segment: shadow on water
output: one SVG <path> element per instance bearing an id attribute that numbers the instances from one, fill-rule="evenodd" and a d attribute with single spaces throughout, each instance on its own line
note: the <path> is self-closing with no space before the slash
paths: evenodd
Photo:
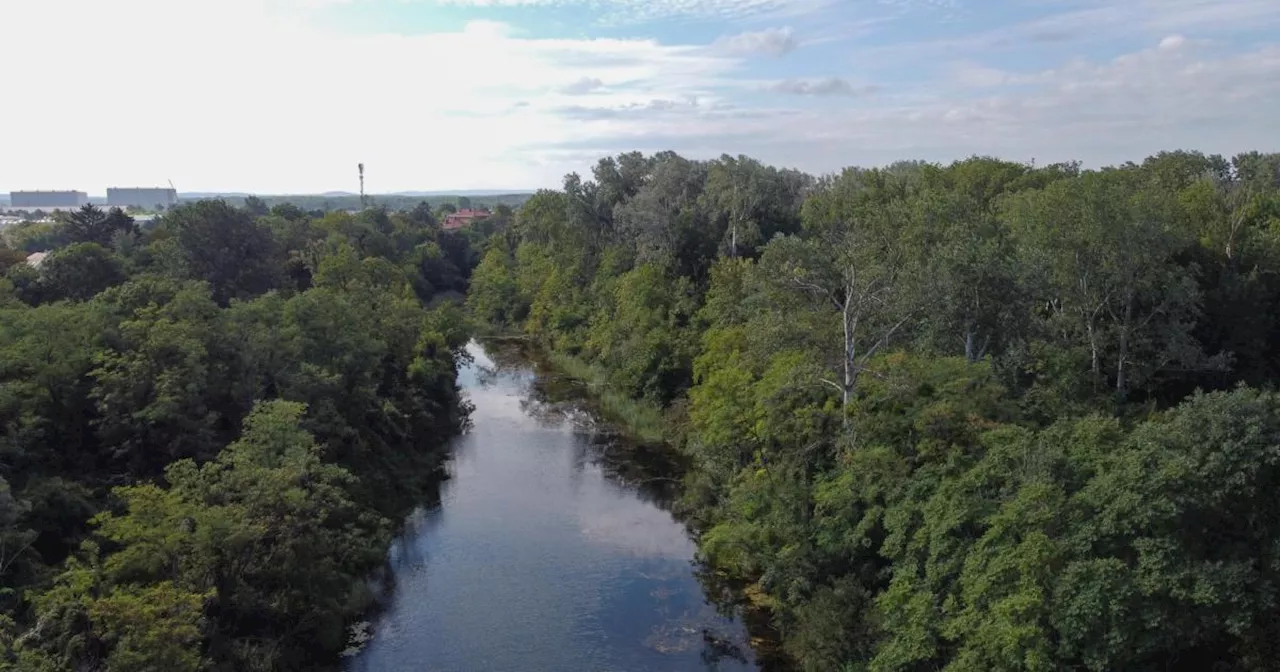
<path id="1" fill-rule="evenodd" d="M 570 425 L 581 440 L 580 457 L 582 463 L 600 466 L 608 478 L 619 485 L 633 489 L 645 501 L 669 510 L 680 493 L 681 477 L 689 465 L 678 453 L 661 444 L 648 444 L 633 440 L 617 428 L 602 420 L 603 415 L 585 383 L 560 372 L 535 348 L 522 341 L 495 341 L 485 342 L 486 352 L 496 365 L 489 374 L 494 376 L 522 371 L 532 373 L 526 397 L 521 402 L 524 411 L 547 427 Z"/>
<path id="2" fill-rule="evenodd" d="M 404 521 L 403 530 L 389 549 L 385 576 L 378 578 L 385 609 L 361 630 L 347 668 L 353 672 L 384 670 L 546 669 L 623 670 L 783 670 L 766 648 L 752 645 L 767 628 L 747 614 L 754 638 L 746 635 L 737 592 L 721 584 L 693 559 L 694 547 L 686 529 L 671 513 L 686 465 L 669 447 L 639 444 L 603 422 L 585 384 L 561 374 L 523 343 L 487 342 L 459 379 L 477 408 L 473 426 L 455 442 L 447 481 Z"/>

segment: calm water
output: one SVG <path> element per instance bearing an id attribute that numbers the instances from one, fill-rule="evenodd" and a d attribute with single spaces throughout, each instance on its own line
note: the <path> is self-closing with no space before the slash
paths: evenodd
<path id="1" fill-rule="evenodd" d="M 692 561 L 694 543 L 663 506 L 672 494 L 659 451 L 644 451 L 615 440 L 595 424 L 572 383 L 540 370 L 517 354 L 491 346 L 492 354 L 472 343 L 475 364 L 461 372 L 460 382 L 474 406 L 471 430 L 456 441 L 449 479 L 443 484 L 440 504 L 415 511 L 389 553 L 396 584 L 388 609 L 375 621 L 372 640 L 348 665 L 352 672 L 416 670 L 464 671 L 755 670 L 743 626 L 707 604 Z"/>

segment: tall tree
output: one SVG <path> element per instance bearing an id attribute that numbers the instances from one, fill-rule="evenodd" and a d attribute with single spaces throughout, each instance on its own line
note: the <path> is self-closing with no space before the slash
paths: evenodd
<path id="1" fill-rule="evenodd" d="M 66 215 L 62 225 L 71 241 L 93 243 L 106 247 L 111 245 L 113 237 L 118 234 L 137 235 L 138 231 L 135 220 L 118 207 L 105 212 L 93 204 L 86 204 L 79 209 Z"/>
<path id="2" fill-rule="evenodd" d="M 1180 264 L 1176 256 L 1192 244 L 1187 231 L 1178 225 L 1171 193 L 1149 186 L 1138 169 L 1116 169 L 1056 182 L 1043 190 L 1019 195 L 1009 200 L 1005 213 L 1026 254 L 1023 268 L 1044 278 L 1048 284 L 1040 290 L 1048 308 L 1048 321 L 1067 338 L 1082 338 L 1088 349 L 1090 369 L 1098 382 L 1109 378 L 1118 396 L 1124 396 L 1135 382 L 1144 383 L 1166 367 L 1217 365 L 1204 358 L 1191 336 L 1191 328 L 1199 311 L 1200 294 L 1192 270 Z M 1111 372 L 1103 371 L 1109 359 Z"/>
<path id="3" fill-rule="evenodd" d="M 177 206 L 164 216 L 162 227 L 173 236 L 177 270 L 192 278 L 209 282 L 215 301 L 224 306 L 233 298 L 252 297 L 276 286 L 280 273 L 274 262 L 276 256 L 275 241 L 269 228 L 256 222 L 247 212 L 233 207 L 222 201 L 207 200 Z"/>
<path id="4" fill-rule="evenodd" d="M 906 287 L 913 277 L 907 268 L 912 218 L 903 197 L 901 180 L 880 171 L 849 170 L 821 181 L 803 208 L 806 237 L 785 236 L 776 239 L 765 249 L 760 261 L 760 271 L 776 290 L 806 297 L 834 311 L 839 324 L 840 342 L 836 362 L 841 374 L 840 382 L 824 381 L 839 390 L 844 407 L 851 402 L 860 374 L 867 369 L 872 358 L 902 330 L 912 318 L 920 316 L 919 295 Z"/>

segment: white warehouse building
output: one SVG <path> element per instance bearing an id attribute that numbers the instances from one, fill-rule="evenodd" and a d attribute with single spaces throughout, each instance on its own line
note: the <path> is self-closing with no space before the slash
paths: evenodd
<path id="1" fill-rule="evenodd" d="M 159 205 L 167 208 L 177 204 L 178 200 L 176 190 L 171 188 L 107 188 L 107 205 L 111 207 L 134 207 L 151 209 Z"/>

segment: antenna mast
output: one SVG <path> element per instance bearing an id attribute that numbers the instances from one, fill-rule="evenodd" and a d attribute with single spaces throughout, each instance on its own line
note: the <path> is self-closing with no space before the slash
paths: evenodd
<path id="1" fill-rule="evenodd" d="M 360 201 L 362 208 L 366 207 L 366 199 L 364 189 L 364 167 L 363 163 L 358 163 L 358 167 L 360 184 Z"/>

